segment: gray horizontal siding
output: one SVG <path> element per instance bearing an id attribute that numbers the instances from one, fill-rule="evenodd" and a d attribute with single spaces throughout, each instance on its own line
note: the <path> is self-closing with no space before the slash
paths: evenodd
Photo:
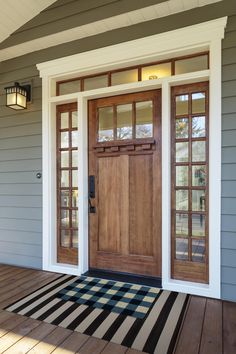
<path id="1" fill-rule="evenodd" d="M 221 254 L 222 258 L 222 298 L 236 301 L 236 25 L 236 16 L 233 16 L 228 19 L 228 23 L 225 38 L 223 41 L 223 63 L 222 78 L 223 82 L 222 89 L 222 110 L 223 114 L 222 119 L 222 199 L 222 242 L 221 240 L 222 248 Z"/>
<path id="2" fill-rule="evenodd" d="M 0 262 L 27 267 L 38 268 L 42 268 L 42 187 L 41 180 L 36 179 L 36 173 L 42 171 L 42 126 L 41 97 L 42 95 L 41 84 L 36 67 L 30 67 L 13 70 L 9 72 L 0 73 L 0 186 Z M 18 81 L 28 79 L 32 81 L 33 89 L 33 100 L 28 109 L 20 112 L 14 111 L 5 107 L 5 102 L 4 87 L 12 83 L 15 74 Z"/>

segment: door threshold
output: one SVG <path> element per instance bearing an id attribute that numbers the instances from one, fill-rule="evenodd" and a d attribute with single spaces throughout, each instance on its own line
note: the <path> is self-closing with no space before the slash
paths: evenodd
<path id="1" fill-rule="evenodd" d="M 162 288 L 162 282 L 160 277 L 156 277 L 143 275 L 139 275 L 127 273 L 111 271 L 109 271 L 98 269 L 90 268 L 88 271 L 81 275 L 91 277 L 102 278 L 110 280 L 119 281 L 130 283 L 134 283 L 136 284 L 154 287 Z"/>

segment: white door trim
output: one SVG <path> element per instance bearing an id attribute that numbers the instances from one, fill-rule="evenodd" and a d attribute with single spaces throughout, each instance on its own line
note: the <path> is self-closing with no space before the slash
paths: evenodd
<path id="1" fill-rule="evenodd" d="M 162 139 L 163 143 L 162 158 L 163 193 L 162 202 L 163 215 L 162 220 L 162 271 L 163 289 L 181 291 L 204 296 L 220 297 L 220 268 L 221 264 L 220 255 L 220 227 L 221 205 L 221 49 L 221 40 L 224 36 L 224 29 L 228 18 L 219 19 L 169 32 L 79 54 L 40 64 L 37 66 L 43 79 L 43 267 L 47 270 L 66 272 L 72 274 L 80 274 L 88 269 L 88 241 L 87 168 L 88 164 L 87 157 L 87 100 L 124 93 L 142 91 L 162 87 Z M 173 280 L 170 275 L 170 86 L 201 81 L 210 79 L 210 144 L 209 148 L 210 166 L 209 176 L 210 180 L 209 201 L 210 208 L 209 219 L 210 256 L 209 269 L 209 285 Z M 55 235 L 55 171 L 52 171 L 52 163 L 55 158 L 53 130 L 53 117 L 55 117 L 55 108 L 57 104 L 67 103 L 78 100 L 79 158 L 80 171 L 78 181 L 78 186 L 80 191 L 79 206 L 79 268 L 55 263 L 55 245 L 52 240 Z M 210 71 L 199 72 L 175 76 L 167 78 L 118 86 L 61 96 L 55 96 L 55 84 L 57 80 L 104 71 L 121 67 L 154 61 L 200 51 L 203 50 L 210 50 Z"/>

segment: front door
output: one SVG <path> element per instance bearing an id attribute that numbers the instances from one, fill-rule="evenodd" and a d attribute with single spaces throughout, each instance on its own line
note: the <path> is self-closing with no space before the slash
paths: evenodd
<path id="1" fill-rule="evenodd" d="M 154 276 L 161 276 L 161 90 L 116 96 L 89 101 L 89 192 L 90 196 L 89 219 L 90 228 L 89 245 L 90 252 L 89 257 L 90 269 L 98 269 Z"/>

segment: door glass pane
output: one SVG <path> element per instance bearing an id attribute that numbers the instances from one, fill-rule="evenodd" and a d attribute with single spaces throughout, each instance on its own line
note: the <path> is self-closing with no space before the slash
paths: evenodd
<path id="1" fill-rule="evenodd" d="M 72 210 L 72 227 L 78 228 L 78 211 L 76 210 Z"/>
<path id="2" fill-rule="evenodd" d="M 192 261 L 197 262 L 204 262 L 205 260 L 205 241 L 203 240 L 192 240 Z"/>
<path id="3" fill-rule="evenodd" d="M 61 167 L 64 168 L 69 167 L 69 151 L 61 151 Z"/>
<path id="4" fill-rule="evenodd" d="M 188 119 L 186 118 L 179 118 L 181 119 L 176 119 L 176 137 L 177 139 L 182 138 L 188 138 Z"/>
<path id="5" fill-rule="evenodd" d="M 71 132 L 72 138 L 72 147 L 78 147 L 78 131 L 76 130 L 77 131 L 73 131 Z"/>
<path id="6" fill-rule="evenodd" d="M 105 87 L 109 86 L 108 85 L 108 75 L 102 75 L 98 76 L 85 79 L 84 80 L 84 91 L 89 90 Z"/>
<path id="7" fill-rule="evenodd" d="M 114 135 L 113 128 L 114 128 L 113 124 L 113 107 L 106 107 L 102 108 L 98 108 L 99 122 L 98 141 L 101 142 L 110 141 L 114 139 Z"/>
<path id="8" fill-rule="evenodd" d="M 208 68 L 208 56 L 206 55 L 201 55 L 203 56 L 199 56 L 191 58 L 186 59 L 178 60 L 175 61 L 175 75 L 180 74 L 197 71 L 203 70 L 207 70 Z"/>
<path id="9" fill-rule="evenodd" d="M 188 236 L 188 214 L 184 214 L 176 213 L 176 235 Z"/>
<path id="10" fill-rule="evenodd" d="M 195 211 L 205 211 L 205 191 L 203 190 L 193 190 L 192 193 L 192 210 Z"/>
<path id="11" fill-rule="evenodd" d="M 78 170 L 73 170 L 72 173 L 72 187 L 78 187 Z"/>
<path id="12" fill-rule="evenodd" d="M 61 230 L 61 246 L 64 247 L 69 248 L 70 246 L 70 230 Z"/>
<path id="13" fill-rule="evenodd" d="M 206 159 L 205 145 L 205 141 L 196 141 L 192 143 L 192 161 L 195 162 L 205 161 Z"/>
<path id="14" fill-rule="evenodd" d="M 61 209 L 61 226 L 64 228 L 68 228 L 69 226 L 69 210 Z"/>
<path id="15" fill-rule="evenodd" d="M 73 150 L 72 153 L 72 167 L 78 167 L 78 151 L 77 150 Z"/>
<path id="16" fill-rule="evenodd" d="M 176 238 L 175 251 L 175 258 L 179 260 L 188 260 L 188 239 L 180 238 Z"/>
<path id="17" fill-rule="evenodd" d="M 69 132 L 61 132 L 61 148 L 68 148 L 69 146 Z"/>
<path id="18" fill-rule="evenodd" d="M 176 166 L 176 186 L 188 186 L 188 166 Z"/>
<path id="19" fill-rule="evenodd" d="M 72 207 L 78 207 L 78 190 L 73 190 L 72 193 Z"/>
<path id="20" fill-rule="evenodd" d="M 77 128 L 78 124 L 78 115 L 77 111 L 73 112 L 72 113 L 72 128 Z"/>
<path id="21" fill-rule="evenodd" d="M 192 236 L 205 236 L 205 215 L 201 214 L 192 214 Z"/>
<path id="22" fill-rule="evenodd" d="M 205 137 L 206 133 L 205 128 L 205 116 L 202 116 L 198 117 L 193 117 L 192 120 L 192 137 Z"/>
<path id="23" fill-rule="evenodd" d="M 132 139 L 132 104 L 127 104 L 123 105 L 118 105 L 117 108 L 117 139 L 120 140 L 128 139 Z"/>
<path id="24" fill-rule="evenodd" d="M 145 101 L 143 102 L 137 102 L 136 105 L 136 138 L 145 138 L 152 137 L 153 135 L 153 102 L 151 101 Z"/>
<path id="25" fill-rule="evenodd" d="M 69 207 L 69 191 L 63 190 L 61 192 L 61 206 L 64 207 Z"/>
<path id="26" fill-rule="evenodd" d="M 183 115 L 188 114 L 188 95 L 178 95 L 180 96 L 176 96 L 176 115 Z"/>
<path id="27" fill-rule="evenodd" d="M 176 193 L 176 210 L 188 210 L 188 191 L 186 190 L 177 190 Z"/>
<path id="28" fill-rule="evenodd" d="M 69 187 L 69 171 L 65 170 L 67 171 L 61 171 L 61 187 Z"/>
<path id="29" fill-rule="evenodd" d="M 176 143 L 176 162 L 188 162 L 189 159 L 188 154 L 188 142 L 178 142 L 180 143 Z"/>
<path id="30" fill-rule="evenodd" d="M 62 83 L 59 84 L 59 95 L 69 94 L 72 93 L 76 92 L 80 92 L 80 80 L 74 80 L 74 81 Z"/>
<path id="31" fill-rule="evenodd" d="M 171 63 L 164 63 L 162 64 L 152 65 L 150 66 L 146 66 L 142 68 L 142 81 L 147 80 L 157 79 L 159 78 L 171 76 Z"/>
<path id="32" fill-rule="evenodd" d="M 206 102 L 205 101 L 205 93 L 200 92 L 198 93 L 193 93 L 192 96 L 192 112 L 193 114 L 198 113 L 204 113 L 206 109 L 205 106 Z"/>
<path id="33" fill-rule="evenodd" d="M 206 184 L 206 166 L 204 165 L 199 165 L 195 166 L 192 166 L 192 185 L 195 186 L 205 186 Z"/>
<path id="34" fill-rule="evenodd" d="M 116 85 L 128 83 L 137 82 L 138 80 L 138 70 L 136 69 L 132 70 L 127 70 L 114 73 L 111 74 L 111 85 Z"/>
<path id="35" fill-rule="evenodd" d="M 74 248 L 78 248 L 78 230 L 72 230 L 72 247 Z"/>
<path id="36" fill-rule="evenodd" d="M 63 112 L 65 113 L 61 113 L 61 127 L 59 128 L 64 129 L 68 129 L 69 127 L 69 113 L 67 112 Z"/>

